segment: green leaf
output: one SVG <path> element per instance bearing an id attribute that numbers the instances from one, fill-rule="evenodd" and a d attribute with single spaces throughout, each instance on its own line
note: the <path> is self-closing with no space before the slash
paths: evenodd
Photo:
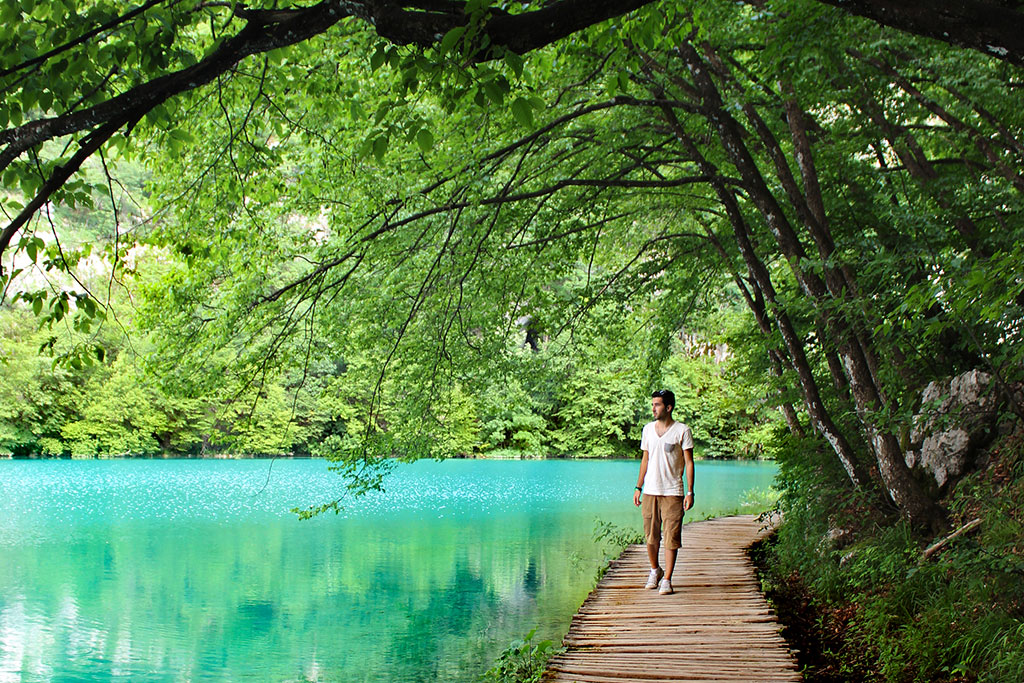
<path id="1" fill-rule="evenodd" d="M 483 90 L 489 100 L 496 104 L 500 105 L 503 103 L 505 94 L 507 91 L 507 82 L 505 88 L 501 88 L 503 87 L 497 78 L 483 83 Z"/>
<path id="2" fill-rule="evenodd" d="M 273 65 L 279 65 L 283 63 L 287 54 L 287 48 L 278 48 L 265 53 L 269 63 Z"/>
<path id="3" fill-rule="evenodd" d="M 193 66 L 198 63 L 198 59 L 192 52 L 185 50 L 180 50 L 176 53 L 182 65 L 187 68 Z"/>
<path id="4" fill-rule="evenodd" d="M 531 128 L 534 126 L 533 109 L 529 101 L 522 97 L 517 97 L 511 104 L 511 112 L 517 123 L 526 128 Z"/>
<path id="5" fill-rule="evenodd" d="M 374 138 L 367 136 L 363 141 L 357 151 L 357 156 L 362 159 L 368 157 L 372 150 Z"/>
<path id="6" fill-rule="evenodd" d="M 624 70 L 620 70 L 617 75 L 619 89 L 623 92 L 627 92 L 629 88 L 630 80 L 629 73 Z"/>
<path id="7" fill-rule="evenodd" d="M 23 111 L 31 111 L 37 102 L 38 100 L 38 92 L 31 89 L 23 89 L 21 95 L 21 107 Z"/>
<path id="8" fill-rule="evenodd" d="M 469 14 L 491 6 L 493 0 L 468 0 L 466 3 L 465 13 Z"/>
<path id="9" fill-rule="evenodd" d="M 38 104 L 40 109 L 45 113 L 49 111 L 53 101 L 53 93 L 48 90 L 43 90 L 38 95 Z"/>
<path id="10" fill-rule="evenodd" d="M 427 129 L 423 127 L 416 135 L 416 141 L 422 153 L 427 153 L 432 149 L 434 144 L 434 135 Z"/>
<path id="11" fill-rule="evenodd" d="M 123 134 L 117 133 L 108 140 L 107 146 L 112 152 L 119 153 L 127 145 L 127 139 Z"/>
<path id="12" fill-rule="evenodd" d="M 438 49 L 440 53 L 445 54 L 451 51 L 452 49 L 465 33 L 467 27 L 463 26 L 457 26 L 447 32 L 440 42 Z"/>
<path id="13" fill-rule="evenodd" d="M 378 161 L 382 161 L 387 152 L 389 141 L 388 137 L 385 135 L 380 135 L 373 141 L 372 148 L 374 155 Z"/>
<path id="14" fill-rule="evenodd" d="M 179 128 L 171 130 L 169 134 L 171 138 L 181 143 L 190 143 L 194 142 L 194 136 L 189 132 Z"/>
<path id="15" fill-rule="evenodd" d="M 370 61 L 371 71 L 375 71 L 383 65 L 385 58 L 385 50 L 383 45 L 380 45 L 371 57 Z"/>
<path id="16" fill-rule="evenodd" d="M 506 51 L 504 58 L 505 62 L 513 72 L 517 78 L 522 76 L 524 63 L 521 56 L 511 51 Z"/>
<path id="17" fill-rule="evenodd" d="M 146 115 L 146 120 L 152 124 L 159 125 L 164 122 L 170 120 L 166 104 L 160 104 L 151 109 Z"/>

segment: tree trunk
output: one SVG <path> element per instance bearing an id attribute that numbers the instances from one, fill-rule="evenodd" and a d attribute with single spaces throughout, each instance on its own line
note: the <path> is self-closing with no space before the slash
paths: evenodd
<path id="1" fill-rule="evenodd" d="M 859 489 L 870 489 L 871 478 L 861 464 L 849 442 L 832 419 L 821 398 L 817 382 L 807 358 L 803 343 L 786 313 L 778 303 L 767 267 L 758 257 L 750 240 L 749 231 L 736 198 L 723 182 L 717 168 L 704 157 L 679 122 L 671 108 L 667 105 L 662 108 L 665 117 L 676 137 L 703 173 L 712 179 L 711 184 L 726 211 L 742 256 L 752 279 L 761 291 L 773 312 L 773 316 L 789 355 L 789 360 L 798 377 L 806 408 L 813 427 L 822 435 L 832 448 L 854 486 Z"/>
<path id="2" fill-rule="evenodd" d="M 993 170 L 1010 182 L 1017 191 L 1024 192 L 1024 177 L 1001 160 L 998 154 L 992 147 L 992 141 L 985 136 L 981 132 L 958 117 L 937 102 L 929 98 L 893 67 L 876 58 L 870 58 L 856 50 L 849 50 L 850 54 L 862 61 L 871 65 L 891 78 L 893 82 L 925 108 L 946 123 L 957 132 L 966 135 L 972 142 Z"/>
<path id="3" fill-rule="evenodd" d="M 952 215 L 954 227 L 961 236 L 966 247 L 979 254 L 986 257 L 991 255 L 981 242 L 978 227 L 971 218 L 954 206 L 945 192 L 935 187 L 935 182 L 940 176 L 914 137 L 905 127 L 890 122 L 879 104 L 867 96 L 861 104 L 862 110 L 882 131 L 887 141 L 911 176 L 920 183 L 923 189 L 935 199 L 939 206 Z"/>
<path id="4" fill-rule="evenodd" d="M 859 420 L 874 451 L 881 476 L 891 499 L 915 525 L 931 527 L 944 525 L 945 514 L 924 492 L 911 475 L 894 436 L 879 431 L 874 422 L 874 412 L 883 407 L 862 343 L 850 321 L 829 310 L 828 298 L 842 299 L 850 290 L 841 271 L 826 265 L 824 283 L 814 274 L 806 271 L 801 264 L 806 256 L 803 246 L 771 191 L 744 142 L 744 131 L 736 120 L 726 111 L 720 95 L 701 57 L 692 45 L 684 43 L 678 48 L 702 97 L 702 111 L 716 131 L 729 159 L 737 169 L 752 201 L 761 213 L 802 288 L 828 322 L 829 333 L 837 342 L 837 348 L 849 381 Z M 808 227 L 821 255 L 831 254 L 831 238 L 817 220 L 809 220 Z M 776 318 L 781 322 L 783 316 L 777 313 Z"/>

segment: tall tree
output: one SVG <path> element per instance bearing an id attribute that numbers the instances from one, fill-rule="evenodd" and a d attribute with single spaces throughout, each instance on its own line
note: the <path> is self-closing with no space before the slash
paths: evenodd
<path id="1" fill-rule="evenodd" d="M 523 57 L 485 45 L 488 16 L 435 35 L 438 53 L 396 49 L 353 29 L 344 45 L 325 34 L 226 75 L 173 99 L 175 129 L 156 136 L 154 194 L 170 208 L 155 222 L 150 239 L 170 260 L 166 279 L 150 293 L 147 315 L 187 341 L 167 344 L 167 369 L 199 367 L 203 379 L 222 377 L 227 366 L 264 378 L 274 363 L 306 363 L 320 352 L 319 339 L 360 350 L 372 368 L 364 434 L 391 450 L 405 423 L 443 428 L 461 401 L 457 391 L 505 363 L 513 331 L 565 331 L 610 300 L 648 316 L 651 355 L 661 355 L 701 290 L 738 277 L 779 373 L 798 388 L 810 424 L 831 447 L 853 487 L 892 504 L 921 527 L 940 527 L 944 516 L 906 467 L 901 440 L 922 387 L 933 378 L 979 365 L 1010 376 L 1021 356 L 1018 298 L 1022 288 L 1010 265 L 1020 254 L 1020 112 L 1010 106 L 1016 66 L 990 57 L 899 35 L 816 4 L 781 0 L 757 6 L 710 3 L 652 5 L 578 41 L 565 41 Z M 45 190 L 46 166 L 26 170 L 28 194 Z M 384 414 L 380 397 L 400 395 L 407 412 Z M 361 60 L 376 68 L 372 76 L 350 76 Z M 584 284 L 564 285 L 586 263 Z M 199 43 L 209 37 L 193 23 L 188 33 Z"/>

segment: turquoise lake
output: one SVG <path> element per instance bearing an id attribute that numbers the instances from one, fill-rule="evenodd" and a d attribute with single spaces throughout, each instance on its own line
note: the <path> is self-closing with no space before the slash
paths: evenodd
<path id="1" fill-rule="evenodd" d="M 111 461 L 0 461 L 0 681 L 474 681 L 512 641 L 536 627 L 539 637 L 561 639 L 609 550 L 593 540 L 596 519 L 637 530 L 640 512 L 631 504 L 639 461 L 423 461 L 399 466 L 386 480 L 386 491 L 349 501 L 343 511 L 300 522 L 290 509 L 323 502 L 341 493 L 341 480 L 321 460 L 119 460 Z M 696 463 L 696 505 L 688 520 L 741 510 L 748 490 L 770 487 L 777 469 L 771 463 Z M 685 571 L 685 535 L 679 571 Z"/>

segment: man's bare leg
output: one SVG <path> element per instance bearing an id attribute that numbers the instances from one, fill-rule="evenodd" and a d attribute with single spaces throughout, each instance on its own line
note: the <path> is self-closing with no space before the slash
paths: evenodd
<path id="1" fill-rule="evenodd" d="M 659 569 L 659 552 L 660 544 L 647 544 L 646 546 L 650 564 L 652 569 Z"/>
<path id="2" fill-rule="evenodd" d="M 665 566 L 664 568 L 665 572 L 664 579 L 671 581 L 672 575 L 676 561 L 678 549 L 665 547 Z M 647 549 L 651 549 L 649 545 Z"/>
<path id="3" fill-rule="evenodd" d="M 658 588 L 664 575 L 664 571 L 658 564 L 658 560 L 660 544 L 647 544 L 648 555 L 651 566 L 651 570 L 645 588 L 650 589 L 654 589 Z"/>

